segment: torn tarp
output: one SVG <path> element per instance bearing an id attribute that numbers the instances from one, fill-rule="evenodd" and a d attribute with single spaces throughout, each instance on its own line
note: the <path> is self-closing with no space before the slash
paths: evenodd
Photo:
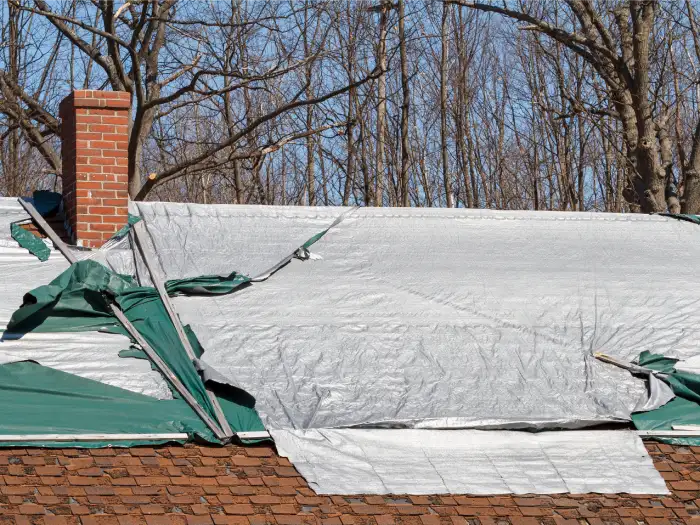
<path id="1" fill-rule="evenodd" d="M 3 408 L 0 424 L 0 446 L 29 446 L 33 445 L 29 438 L 24 442 L 3 443 L 2 434 L 18 434 L 30 436 L 34 434 L 127 434 L 186 433 L 214 443 L 217 439 L 186 402 L 182 399 L 160 400 L 59 371 L 29 361 L 0 365 L 0 404 Z M 102 441 L 73 443 L 59 442 L 40 442 L 41 446 L 65 447 L 70 446 L 92 447 L 141 445 L 149 443 L 156 444 L 162 441 L 145 441 L 141 439 L 133 442 L 123 441 L 114 442 Z M 242 413 L 231 398 L 222 399 L 222 409 L 228 418 L 241 424 L 255 426 L 256 417 L 247 422 L 239 420 Z M 247 414 L 253 418 L 254 410 Z M 241 398 L 239 403 L 248 401 Z"/>
<path id="2" fill-rule="evenodd" d="M 21 247 L 26 249 L 32 254 L 36 256 L 42 262 L 48 260 L 51 250 L 48 244 L 42 239 L 21 226 L 20 223 L 11 223 L 11 236 Z M 56 213 L 59 209 L 61 204 L 62 198 L 61 194 L 44 190 L 38 190 L 34 192 L 31 200 L 38 213 L 43 216 L 48 216 Z M 28 219 L 21 223 L 29 223 L 32 222 Z"/>
<path id="3" fill-rule="evenodd" d="M 64 332 L 17 334 L 2 333 L 15 310 L 22 304 L 24 294 L 40 284 L 48 283 L 70 266 L 58 250 L 52 249 L 48 261 L 42 262 L 22 248 L 11 237 L 11 224 L 31 219 L 16 198 L 0 198 L 0 335 L 0 364 L 32 360 L 51 368 L 160 399 L 172 399 L 169 387 L 160 374 L 151 370 L 150 366 L 142 361 L 121 359 L 117 353 L 129 345 L 129 338 L 122 335 L 91 332 Z M 98 252 L 76 250 L 72 251 L 79 259 Z"/>
<path id="4" fill-rule="evenodd" d="M 656 371 L 671 388 L 677 397 L 661 407 L 651 411 L 636 413 L 631 416 L 636 427 L 641 430 L 672 430 L 674 425 L 700 425 L 700 375 L 694 373 L 677 370 L 675 366 L 678 360 L 644 351 L 638 358 L 639 365 Z M 666 443 L 682 445 L 700 446 L 700 438 L 696 437 L 652 437 Z"/>
<path id="5" fill-rule="evenodd" d="M 160 400 L 42 366 L 36 363 L 27 361 L 0 365 L 0 403 L 3 408 L 0 420 L 0 446 L 8 446 L 1 440 L 4 434 L 24 435 L 41 434 L 105 434 L 136 433 L 140 434 L 185 432 L 215 441 L 209 430 L 182 399 Z M 144 443 L 122 443 L 94 442 L 87 446 L 130 445 Z M 61 442 L 51 444 L 42 442 L 41 446 L 86 446 Z M 28 446 L 29 438 L 26 443 L 12 443 L 11 446 Z"/>
<path id="6" fill-rule="evenodd" d="M 204 409 L 214 418 L 214 411 L 210 400 L 207 396 L 203 382 L 181 343 L 156 290 L 148 287 L 139 287 L 128 277 L 114 273 L 99 263 L 85 259 L 74 264 L 49 284 L 38 288 L 25 295 L 23 306 L 15 312 L 8 324 L 7 332 L 55 332 L 100 330 L 128 334 L 111 312 L 108 298 L 113 299 L 138 331 L 175 374 Z M 191 284 L 183 280 L 169 284 L 173 293 L 183 293 L 191 289 L 198 293 L 219 293 L 223 290 L 231 290 L 247 280 L 236 274 L 231 274 L 228 279 L 207 277 L 192 280 Z M 250 402 L 238 406 L 235 411 L 230 403 L 226 412 L 233 431 L 262 430 L 262 426 Z M 235 405 L 235 399 L 229 396 L 229 401 Z M 201 348 L 197 342 L 197 347 L 201 356 Z"/>
<path id="7" fill-rule="evenodd" d="M 48 260 L 51 250 L 43 240 L 17 223 L 13 223 L 11 226 L 11 237 L 23 248 L 24 248 L 43 262 Z"/>
<path id="8" fill-rule="evenodd" d="M 444 474 L 447 492 L 479 491 L 469 483 L 488 477 L 499 492 L 572 490 L 662 492 L 666 491 L 637 435 L 626 434 L 627 445 L 618 444 L 616 433 L 601 433 L 595 446 L 607 447 L 606 469 L 618 476 L 615 489 L 601 475 L 590 444 L 582 448 L 577 432 L 557 432 L 557 451 L 574 478 L 591 466 L 585 481 L 562 482 L 559 474 L 547 468 L 533 470 L 529 455 L 517 455 L 521 433 L 484 432 L 484 446 L 495 445 L 487 454 L 472 455 L 472 441 L 460 430 L 438 431 L 424 429 L 495 428 L 557 429 L 629 421 L 631 412 L 649 399 L 645 381 L 594 359 L 599 350 L 628 361 L 645 349 L 666 349 L 683 358 L 698 353 L 700 335 L 686 327 L 700 322 L 699 293 L 694 262 L 700 257 L 700 232 L 696 225 L 659 216 L 420 209 L 361 209 L 351 212 L 311 248 L 315 260 L 293 260 L 267 280 L 227 296 L 175 298 L 175 307 L 208 349 L 201 360 L 256 397 L 257 406 L 281 453 L 289 455 L 312 486 L 325 493 L 367 492 L 432 493 Z M 262 273 L 348 209 L 236 206 L 173 205 L 162 203 L 137 203 L 168 279 L 234 267 L 254 276 Z M 495 468 L 490 458 L 509 457 L 509 464 Z M 532 474 L 530 489 L 522 489 L 523 472 Z M 670 272 L 669 250 L 681 254 Z M 646 464 L 644 469 L 624 469 L 636 461 Z M 544 466 L 549 456 L 536 451 Z M 436 446 L 448 439 L 453 447 Z M 398 451 L 387 460 L 386 451 Z"/>

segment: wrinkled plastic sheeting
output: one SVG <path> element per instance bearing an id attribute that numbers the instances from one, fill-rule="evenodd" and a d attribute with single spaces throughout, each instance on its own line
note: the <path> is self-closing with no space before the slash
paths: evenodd
<path id="1" fill-rule="evenodd" d="M 207 351 L 202 360 L 252 394 L 268 429 L 338 428 L 354 426 L 428 428 L 578 428 L 606 422 L 629 421 L 631 410 L 647 400 L 646 382 L 591 356 L 598 351 L 629 362 L 645 350 L 682 358 L 698 354 L 700 331 L 690 329 L 700 323 L 700 282 L 696 277 L 696 262 L 700 256 L 700 230 L 694 224 L 656 216 L 608 214 L 417 209 L 364 209 L 351 213 L 311 248 L 322 259 L 292 262 L 266 281 L 218 298 L 177 298 L 175 302 L 184 322 L 191 324 Z M 180 241 L 185 232 L 158 227 L 159 243 L 171 246 L 161 262 L 180 249 L 182 265 L 190 259 L 202 266 L 204 257 L 191 249 L 215 241 L 227 247 L 232 267 L 252 273 L 276 261 L 278 253 L 303 243 L 309 230 L 331 222 L 347 209 L 319 208 L 279 209 L 242 206 L 240 223 L 231 218 L 226 231 L 241 231 L 225 242 L 217 225 L 196 227 L 197 244 Z M 257 236 L 271 240 L 264 251 L 256 247 Z M 261 261 L 262 251 L 278 252 Z"/>
<path id="2" fill-rule="evenodd" d="M 483 495 L 540 493 L 605 493 L 668 494 L 668 489 L 636 433 L 631 431 L 566 431 L 536 433 L 503 431 L 456 430 L 452 431 L 422 430 L 317 429 L 313 430 L 273 430 L 271 434 L 281 455 L 288 457 L 318 494 L 441 494 L 450 493 Z"/>
<path id="3" fill-rule="evenodd" d="M 676 397 L 671 387 L 654 373 L 650 373 L 647 377 L 648 385 L 648 395 L 646 399 L 641 399 L 632 412 L 645 412 L 656 409 L 665 405 Z"/>
<path id="4" fill-rule="evenodd" d="M 94 332 L 84 333 L 45 333 L 11 334 L 3 332 L 14 311 L 22 304 L 24 294 L 40 285 L 48 283 L 70 266 L 62 255 L 54 249 L 47 261 L 42 262 L 22 248 L 10 237 L 10 223 L 30 218 L 15 198 L 0 198 L 0 335 L 0 364 L 31 360 L 47 367 L 161 399 L 171 399 L 172 395 L 167 384 L 158 373 L 152 370 L 148 361 L 120 358 L 117 352 L 128 348 L 130 344 L 129 338 L 119 335 Z M 84 257 L 93 252 L 75 252 L 80 257 Z"/>
<path id="5" fill-rule="evenodd" d="M 233 271 L 252 277 L 257 276 L 293 252 L 312 236 L 327 228 L 341 212 L 352 208 L 315 208 L 194 204 L 133 202 L 130 212 L 141 217 L 146 227 L 148 239 L 156 253 L 165 280 L 197 277 L 201 275 L 228 275 Z M 150 282 L 147 271 L 137 255 L 139 278 L 142 284 Z"/>
<path id="6" fill-rule="evenodd" d="M 680 372 L 684 372 L 696 374 L 700 375 L 700 355 L 696 355 L 684 360 L 679 361 L 675 364 L 674 368 Z"/>

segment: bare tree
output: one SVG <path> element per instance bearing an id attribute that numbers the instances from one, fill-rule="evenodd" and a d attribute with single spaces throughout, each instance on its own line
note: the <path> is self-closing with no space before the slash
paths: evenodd
<path id="1" fill-rule="evenodd" d="M 578 111 L 609 114 L 620 120 L 625 143 L 629 172 L 625 193 L 626 200 L 646 212 L 664 211 L 667 207 L 666 198 L 673 180 L 667 165 L 670 159 L 663 159 L 661 148 L 664 134 L 668 134 L 669 110 L 657 104 L 658 89 L 653 84 L 651 63 L 653 58 L 665 54 L 662 42 L 660 47 L 654 29 L 660 4 L 650 0 L 619 3 L 611 12 L 599 8 L 589 0 L 566 0 L 566 4 L 575 17 L 576 24 L 562 24 L 548 16 L 546 11 L 537 12 L 538 6 L 534 4 L 518 8 L 458 0 L 450 2 L 489 12 L 497 13 L 526 24 L 521 29 L 535 31 L 555 40 L 580 57 L 593 67 L 606 88 L 605 107 L 585 107 L 585 101 L 579 101 Z M 682 211 L 693 213 L 700 211 L 700 190 L 697 182 L 700 159 L 700 121 L 697 122 L 698 147 L 694 147 L 686 164 L 682 166 L 684 191 L 682 202 Z M 691 21 L 693 8 L 688 6 Z"/>
<path id="2" fill-rule="evenodd" d="M 207 9 L 204 4 L 176 4 L 174 0 L 124 4 L 116 11 L 114 2 L 106 0 L 93 3 L 95 9 L 78 18 L 75 3 L 70 3 L 59 13 L 43 0 L 35 0 L 32 5 L 21 2 L 12 3 L 12 8 L 47 19 L 61 38 L 65 39 L 91 63 L 100 68 L 105 83 L 115 89 L 132 93 L 133 109 L 129 132 L 129 182 L 131 198 L 144 199 L 153 188 L 173 179 L 205 171 L 222 162 L 220 153 L 231 149 L 260 127 L 297 108 L 316 105 L 351 90 L 375 77 L 376 71 L 347 85 L 338 84 L 309 99 L 306 83 L 297 90 L 289 89 L 274 107 L 270 107 L 232 134 L 219 137 L 198 154 L 162 168 L 144 181 L 141 172 L 140 160 L 156 120 L 176 107 L 182 112 L 183 108 L 201 106 L 214 97 L 235 91 L 269 89 L 270 84 L 283 82 L 288 76 L 319 63 L 324 54 L 323 50 L 305 58 L 296 58 L 296 47 L 286 48 L 281 41 L 286 29 L 278 24 L 294 12 L 279 13 L 276 4 L 253 5 L 253 14 L 235 22 L 220 9 L 227 4 L 213 4 Z M 257 55 L 254 61 L 248 57 L 245 70 L 239 67 L 222 67 L 213 51 L 214 44 L 227 38 L 232 29 L 250 33 L 261 26 L 266 27 L 266 41 L 279 47 L 276 56 Z M 10 84 L 9 89 L 16 91 L 13 98 L 24 100 L 18 120 L 28 124 L 27 136 L 40 136 L 42 129 L 30 112 L 33 105 L 45 112 L 40 101 L 23 93 L 20 86 Z M 256 157 L 290 139 L 289 135 L 274 136 L 254 151 L 237 152 L 235 158 Z M 44 156 L 55 161 L 56 153 L 47 151 Z M 236 159 L 225 155 L 226 163 Z M 230 5 L 232 10 L 240 9 L 235 3 Z M 36 144 L 47 148 L 46 141 Z"/>
<path id="3" fill-rule="evenodd" d="M 0 7 L 0 194 L 9 195 L 56 187 L 61 172 L 57 104 L 72 89 L 120 89 L 133 94 L 129 171 L 132 198 L 271 204 L 341 204 L 482 207 L 505 209 L 698 212 L 697 175 L 700 152 L 700 41 L 697 6 L 693 2 L 657 3 L 645 0 L 551 0 L 500 2 L 363 0 L 357 3 L 320 0 L 194 2 L 190 0 L 156 0 L 147 2 L 5 0 Z"/>

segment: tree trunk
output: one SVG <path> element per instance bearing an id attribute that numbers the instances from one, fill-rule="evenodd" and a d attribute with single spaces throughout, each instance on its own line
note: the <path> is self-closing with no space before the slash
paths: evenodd
<path id="1" fill-rule="evenodd" d="M 377 48 L 377 57 L 376 61 L 382 71 L 378 81 L 378 95 L 376 133 L 377 133 L 376 144 L 376 166 L 374 196 L 374 205 L 380 207 L 383 205 L 383 192 L 385 181 L 385 169 L 384 164 L 386 124 L 386 76 L 387 64 L 386 47 L 388 11 L 389 7 L 384 1 L 381 6 L 379 25 L 379 40 Z"/>
<path id="2" fill-rule="evenodd" d="M 408 62 L 405 29 L 405 0 L 398 0 L 398 25 L 400 53 L 401 84 L 402 90 L 401 119 L 401 146 L 400 191 L 401 205 L 407 208 L 410 204 L 409 197 L 409 164 L 410 160 L 409 151 L 409 120 L 410 98 L 408 71 Z"/>
<path id="3" fill-rule="evenodd" d="M 448 14 L 449 4 L 443 2 L 442 9 L 441 34 L 440 82 L 440 107 L 441 129 L 441 152 L 442 170 L 444 189 L 446 197 L 446 205 L 449 209 L 453 207 L 453 201 L 452 188 L 449 170 L 448 140 L 447 119 L 447 104 L 448 100 L 447 89 L 447 77 L 449 45 L 448 36 Z"/>

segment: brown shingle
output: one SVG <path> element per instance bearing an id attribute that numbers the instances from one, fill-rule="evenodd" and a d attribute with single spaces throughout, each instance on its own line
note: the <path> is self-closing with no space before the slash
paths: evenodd
<path id="1" fill-rule="evenodd" d="M 189 445 L 178 447 L 83 450 L 77 449 L 54 450 L 36 449 L 0 450 L 0 466 L 6 473 L 0 488 L 0 514 L 19 523 L 69 525 L 85 524 L 148 525 L 172 524 L 201 525 L 223 524 L 246 525 L 656 525 L 700 524 L 700 449 L 647 443 L 647 447 L 660 472 L 665 476 L 672 475 L 667 484 L 672 492 L 670 496 L 580 494 L 475 497 L 466 495 L 414 496 L 317 496 L 293 468 L 270 448 L 204 447 Z M 183 474 L 170 472 L 176 464 Z"/>

